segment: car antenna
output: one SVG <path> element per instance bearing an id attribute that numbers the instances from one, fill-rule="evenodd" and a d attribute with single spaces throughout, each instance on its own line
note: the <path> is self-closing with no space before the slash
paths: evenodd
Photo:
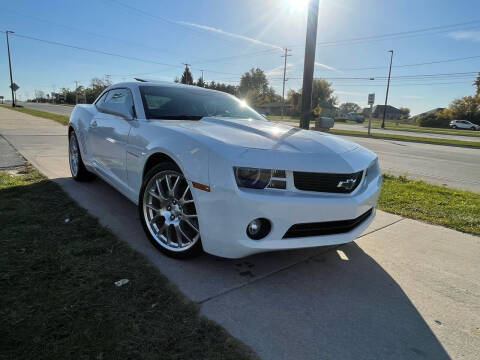
<path id="1" fill-rule="evenodd" d="M 138 78 L 133 78 L 136 80 L 140 82 L 147 82 L 149 81 L 144 79 Z"/>

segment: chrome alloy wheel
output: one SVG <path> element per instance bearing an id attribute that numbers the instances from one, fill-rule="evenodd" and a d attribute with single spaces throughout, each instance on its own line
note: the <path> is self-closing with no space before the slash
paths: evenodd
<path id="1" fill-rule="evenodd" d="M 69 163 L 71 172 L 74 177 L 77 176 L 79 167 L 79 150 L 77 141 L 76 137 L 73 132 L 70 134 L 69 149 Z"/>
<path id="2" fill-rule="evenodd" d="M 198 219 L 190 187 L 184 176 L 177 172 L 172 170 L 167 170 L 160 172 L 151 178 L 144 190 L 143 201 L 143 213 L 145 222 L 150 233 L 159 245 L 171 251 L 177 252 L 181 252 L 190 248 L 199 241 L 200 237 Z"/>

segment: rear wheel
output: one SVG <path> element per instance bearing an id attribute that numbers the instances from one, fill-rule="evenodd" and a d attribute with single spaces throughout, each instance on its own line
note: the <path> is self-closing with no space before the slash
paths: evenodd
<path id="1" fill-rule="evenodd" d="M 69 135 L 69 164 L 71 173 L 73 178 L 78 181 L 88 181 L 94 179 L 94 174 L 90 172 L 86 169 L 82 159 L 78 143 L 77 138 L 74 131 L 71 131 Z"/>
<path id="2" fill-rule="evenodd" d="M 163 163 L 156 166 L 147 173 L 140 193 L 139 212 L 143 227 L 151 242 L 160 250 L 171 257 L 180 258 L 186 258 L 198 255 L 202 250 L 197 212 L 190 187 L 188 182 L 180 171 L 173 163 Z"/>

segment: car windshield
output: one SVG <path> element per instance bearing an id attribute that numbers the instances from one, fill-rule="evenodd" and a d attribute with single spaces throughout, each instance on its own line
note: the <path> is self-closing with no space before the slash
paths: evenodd
<path id="1" fill-rule="evenodd" d="M 206 116 L 215 117 L 246 118 L 260 120 L 267 120 L 251 108 L 244 102 L 229 94 L 215 91 L 210 91 L 193 87 L 191 89 L 184 87 L 156 86 L 140 86 L 140 91 L 145 112 L 146 118 L 151 119 L 169 119 L 198 120 Z"/>

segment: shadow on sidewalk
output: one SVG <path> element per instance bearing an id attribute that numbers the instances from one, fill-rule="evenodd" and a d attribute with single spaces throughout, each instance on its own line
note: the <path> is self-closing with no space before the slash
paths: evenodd
<path id="1" fill-rule="evenodd" d="M 202 302 L 202 313 L 221 324 L 233 335 L 249 345 L 262 359 L 449 359 L 448 355 L 421 315 L 395 280 L 354 242 L 337 248 L 321 248 L 261 254 L 238 260 L 223 259 L 207 255 L 188 261 L 181 261 L 168 258 L 153 248 L 146 238 L 139 221 L 136 206 L 122 196 L 101 180 L 96 180 L 91 183 L 78 183 L 69 178 L 55 179 L 72 198 L 89 211 L 135 249 L 146 255 L 157 267 L 192 300 Z M 343 251 L 342 258 L 337 250 Z"/>

